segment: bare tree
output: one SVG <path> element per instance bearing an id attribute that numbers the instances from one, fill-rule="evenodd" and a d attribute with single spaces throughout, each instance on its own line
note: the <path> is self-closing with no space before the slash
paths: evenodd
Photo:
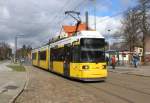
<path id="1" fill-rule="evenodd" d="M 140 36 L 139 34 L 140 30 L 139 26 L 140 24 L 139 20 L 140 16 L 137 10 L 135 9 L 128 9 L 126 13 L 124 14 L 124 18 L 122 22 L 123 26 L 122 28 L 123 32 L 122 30 L 122 35 L 125 41 L 123 41 L 127 44 L 125 45 L 128 45 L 128 49 L 130 50 L 131 53 L 133 51 L 135 46 L 139 46 L 140 45 L 140 41 L 139 36 Z"/>
<path id="2" fill-rule="evenodd" d="M 145 55 L 145 40 L 147 36 L 150 36 L 150 0 L 138 0 L 139 4 L 135 7 L 128 10 L 127 11 L 124 15 L 124 18 L 122 22 L 123 26 L 123 31 L 122 36 L 123 36 L 125 41 L 129 47 L 129 50 L 132 51 L 133 51 L 135 46 L 139 46 L 143 47 L 143 57 L 142 59 L 145 64 L 145 59 L 144 61 Z"/>
<path id="3" fill-rule="evenodd" d="M 28 46 L 24 45 L 23 44 L 22 48 L 18 49 L 17 52 L 17 58 L 21 58 L 19 59 L 23 58 L 27 58 L 28 54 L 30 54 L 32 49 L 32 48 L 29 44 Z"/>
<path id="4" fill-rule="evenodd" d="M 145 40 L 147 36 L 150 36 L 150 0 L 139 0 L 139 5 L 140 17 L 141 15 L 139 22 L 140 20 L 140 26 L 141 32 L 143 36 L 142 40 L 143 54 L 143 58 L 142 59 L 145 64 L 145 58 L 144 60 L 145 56 Z"/>
<path id="5" fill-rule="evenodd" d="M 1 42 L 0 45 L 0 60 L 2 60 L 10 58 L 10 57 L 12 54 L 12 50 L 8 44 L 4 42 Z"/>

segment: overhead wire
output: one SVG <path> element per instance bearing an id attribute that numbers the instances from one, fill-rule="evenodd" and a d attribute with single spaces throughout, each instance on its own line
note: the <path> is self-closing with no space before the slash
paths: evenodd
<path id="1" fill-rule="evenodd" d="M 72 8 L 72 12 L 73 11 L 78 7 L 81 5 L 79 4 L 81 4 L 86 0 L 82 0 L 82 1 L 78 3 L 75 7 Z M 62 21 L 66 19 L 63 19 L 67 16 L 65 16 L 62 20 L 58 21 L 61 22 L 61 21 L 64 22 Z M 70 8 L 70 10 L 71 10 L 71 9 Z"/>
<path id="2" fill-rule="evenodd" d="M 57 26 L 61 26 L 62 25 L 62 21 L 63 23 L 66 18 L 67 20 L 67 17 L 65 16 L 60 20 L 55 23 L 59 25 Z M 72 8 L 73 11 L 82 4 L 84 4 L 82 3 L 86 1 L 84 0 L 80 2 L 79 2 L 76 6 Z"/>
<path id="3" fill-rule="evenodd" d="M 57 12 L 49 22 L 52 25 L 50 27 L 52 27 L 52 28 L 57 25 L 57 23 L 54 23 L 54 21 L 56 21 L 56 19 L 59 17 L 61 11 L 62 12 L 65 9 L 65 7 L 68 7 L 66 5 L 70 3 L 70 0 L 66 0 L 66 2 L 64 4 L 61 9 L 60 9 L 59 12 Z M 52 29 L 51 33 L 54 32 Z M 45 44 L 45 41 L 44 41 Z M 53 23 L 52 23 L 53 22 Z M 41 41 L 42 42 L 42 41 Z M 42 44 L 43 44 L 43 43 Z"/>
<path id="4" fill-rule="evenodd" d="M 56 20 L 56 17 L 57 19 L 62 11 L 63 13 L 64 8 L 65 10 L 66 5 L 70 3 L 70 0 L 66 0 L 66 1 L 62 7 L 63 8 L 59 8 L 61 9 L 54 15 L 56 16 L 53 16 L 52 20 L 49 22 L 54 22 L 52 21 Z"/>
<path id="5" fill-rule="evenodd" d="M 56 17 L 57 19 L 62 11 L 63 13 L 65 8 L 66 10 L 65 6 L 66 7 L 68 6 L 66 5 L 71 1 L 69 0 L 70 1 L 68 2 L 67 3 L 68 0 L 67 0 L 62 7 L 62 9 L 52 18 L 54 19 L 51 19 L 50 23 L 56 20 Z M 53 26 L 57 26 L 55 27 L 60 26 L 61 26 L 61 24 L 66 18 L 66 16 L 63 17 L 63 18 L 55 23 L 55 25 L 53 25 Z M 83 0 L 83 1 L 77 4 L 73 9 L 74 10 L 82 3 L 85 1 Z M 53 24 L 54 24 L 54 23 L 53 22 Z M 51 26 L 52 27 L 52 24 Z M 57 30 L 56 31 L 57 33 Z M 53 30 L 53 32 L 54 32 L 54 31 Z"/>

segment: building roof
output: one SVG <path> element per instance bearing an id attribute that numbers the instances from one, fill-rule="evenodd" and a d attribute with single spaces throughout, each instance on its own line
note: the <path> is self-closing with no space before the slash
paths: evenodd
<path id="1" fill-rule="evenodd" d="M 73 33 L 76 32 L 76 27 L 78 26 L 74 25 L 76 26 L 65 26 L 67 25 L 63 26 L 63 28 L 64 32 L 68 34 L 68 36 L 72 36 Z M 84 23 L 80 24 L 79 25 L 77 31 L 87 30 L 86 29 L 86 24 Z"/>

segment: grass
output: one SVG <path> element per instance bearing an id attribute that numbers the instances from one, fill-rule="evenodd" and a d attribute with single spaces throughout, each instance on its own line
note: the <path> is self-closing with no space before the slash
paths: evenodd
<path id="1" fill-rule="evenodd" d="M 6 60 L 0 60 L 0 64 L 4 62 Z"/>
<path id="2" fill-rule="evenodd" d="M 23 72 L 25 71 L 25 69 L 23 65 L 15 64 L 9 64 L 11 65 L 7 65 L 7 67 L 12 68 L 14 71 Z"/>

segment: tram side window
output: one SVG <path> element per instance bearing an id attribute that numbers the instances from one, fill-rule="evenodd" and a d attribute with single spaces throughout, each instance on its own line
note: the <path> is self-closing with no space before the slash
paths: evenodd
<path id="1" fill-rule="evenodd" d="M 52 60 L 59 61 L 63 61 L 64 59 L 64 48 L 56 48 L 58 49 L 54 49 L 50 50 L 53 52 L 51 52 L 52 58 Z"/>
<path id="2" fill-rule="evenodd" d="M 63 61 L 64 59 L 64 48 L 59 48 L 58 51 L 58 59 L 59 61 Z"/>
<path id="3" fill-rule="evenodd" d="M 55 58 L 54 53 L 54 49 L 49 50 L 51 51 L 50 54 L 51 58 L 50 56 L 51 60 L 52 61 L 55 59 L 54 56 Z"/>
<path id="4" fill-rule="evenodd" d="M 39 52 L 40 60 L 46 60 L 46 51 L 41 51 L 43 52 Z"/>
<path id="5" fill-rule="evenodd" d="M 78 54 L 80 54 L 79 50 L 80 52 L 79 47 L 80 46 L 74 46 L 72 50 L 72 61 L 75 62 L 79 62 L 80 60 L 80 55 Z"/>
<path id="6" fill-rule="evenodd" d="M 32 60 L 35 60 L 36 58 L 36 53 L 32 53 Z"/>

